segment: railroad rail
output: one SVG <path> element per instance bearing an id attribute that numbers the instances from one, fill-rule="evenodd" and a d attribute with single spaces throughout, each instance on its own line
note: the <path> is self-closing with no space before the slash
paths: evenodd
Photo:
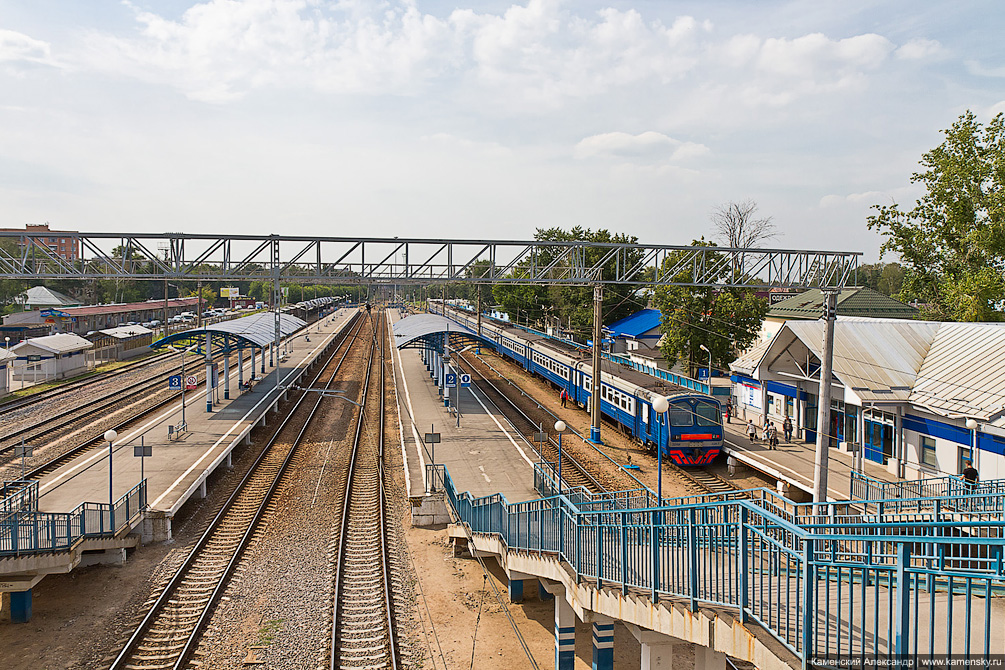
<path id="1" fill-rule="evenodd" d="M 304 393 L 300 396 L 250 470 L 223 506 L 177 571 L 155 601 L 111 665 L 109 670 L 123 670 L 127 668 L 183 668 L 192 654 L 212 611 L 275 493 L 324 397 Z M 322 382 L 327 389 L 335 378 L 364 322 L 357 315 L 351 328 L 345 331 L 319 373 L 313 378 L 312 385 Z M 305 415 L 301 424 L 293 420 L 299 414 Z M 341 358 L 332 366 L 341 349 Z M 293 439 L 280 439 L 292 433 Z"/>
<path id="2" fill-rule="evenodd" d="M 366 376 L 361 393 L 361 407 L 346 471 L 338 538 L 335 556 L 329 670 L 356 668 L 387 668 L 395 670 L 399 667 L 399 653 L 395 627 L 390 552 L 388 538 L 388 514 L 384 475 L 385 345 L 386 333 L 376 333 L 383 330 L 385 319 L 377 318 L 370 321 L 378 324 L 371 344 Z M 374 367 L 378 368 L 377 389 L 372 389 L 370 383 Z"/>

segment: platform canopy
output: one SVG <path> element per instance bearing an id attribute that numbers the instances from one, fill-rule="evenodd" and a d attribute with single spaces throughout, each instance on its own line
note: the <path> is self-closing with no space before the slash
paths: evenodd
<path id="1" fill-rule="evenodd" d="M 398 349 L 410 348 L 440 348 L 443 336 L 448 333 L 453 338 L 458 338 L 477 343 L 488 342 L 485 338 L 478 336 L 475 332 L 440 315 L 432 314 L 416 314 L 397 321 L 393 326 L 393 332 L 395 339 L 395 344 Z"/>
<path id="2" fill-rule="evenodd" d="M 213 351 L 241 349 L 252 347 L 262 348 L 274 342 L 276 317 L 275 312 L 263 312 L 236 319 L 219 322 L 204 327 L 192 329 L 169 335 L 152 343 L 150 348 L 161 348 L 165 347 L 184 348 L 197 347 L 193 350 L 205 353 L 206 332 L 210 334 Z M 284 338 L 307 325 L 305 321 L 288 314 L 280 314 L 280 334 Z"/>

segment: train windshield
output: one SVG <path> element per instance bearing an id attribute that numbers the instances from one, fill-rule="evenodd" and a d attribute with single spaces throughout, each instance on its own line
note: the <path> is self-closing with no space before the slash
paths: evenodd
<path id="1" fill-rule="evenodd" d="M 693 425 L 692 410 L 688 404 L 684 403 L 682 404 L 671 404 L 669 415 L 670 425 L 676 427 L 688 427 Z"/>
<path id="2" fill-rule="evenodd" d="M 721 425 L 720 409 L 717 406 L 707 402 L 703 402 L 699 401 L 696 405 L 695 411 L 697 420 L 697 425 L 702 426 L 717 426 Z"/>

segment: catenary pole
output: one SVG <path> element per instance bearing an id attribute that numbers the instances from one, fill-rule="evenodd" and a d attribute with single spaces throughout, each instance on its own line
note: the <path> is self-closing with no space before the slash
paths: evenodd
<path id="1" fill-rule="evenodd" d="M 837 291 L 824 291 L 824 309 L 823 358 L 821 362 L 818 402 L 817 431 L 814 476 L 813 501 L 819 504 L 818 513 L 823 513 L 823 509 L 827 502 L 829 443 L 830 436 L 831 384 L 833 361 L 834 337 L 834 328 L 836 317 Z"/>

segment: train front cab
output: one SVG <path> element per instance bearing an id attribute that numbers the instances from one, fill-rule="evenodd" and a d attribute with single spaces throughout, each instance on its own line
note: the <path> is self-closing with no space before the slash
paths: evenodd
<path id="1" fill-rule="evenodd" d="M 682 396 L 671 399 L 666 418 L 666 424 L 669 429 L 669 444 L 664 445 L 664 455 L 672 460 L 675 464 L 689 466 L 710 464 L 718 454 L 722 446 L 723 432 L 721 408 L 717 401 L 702 397 Z"/>

